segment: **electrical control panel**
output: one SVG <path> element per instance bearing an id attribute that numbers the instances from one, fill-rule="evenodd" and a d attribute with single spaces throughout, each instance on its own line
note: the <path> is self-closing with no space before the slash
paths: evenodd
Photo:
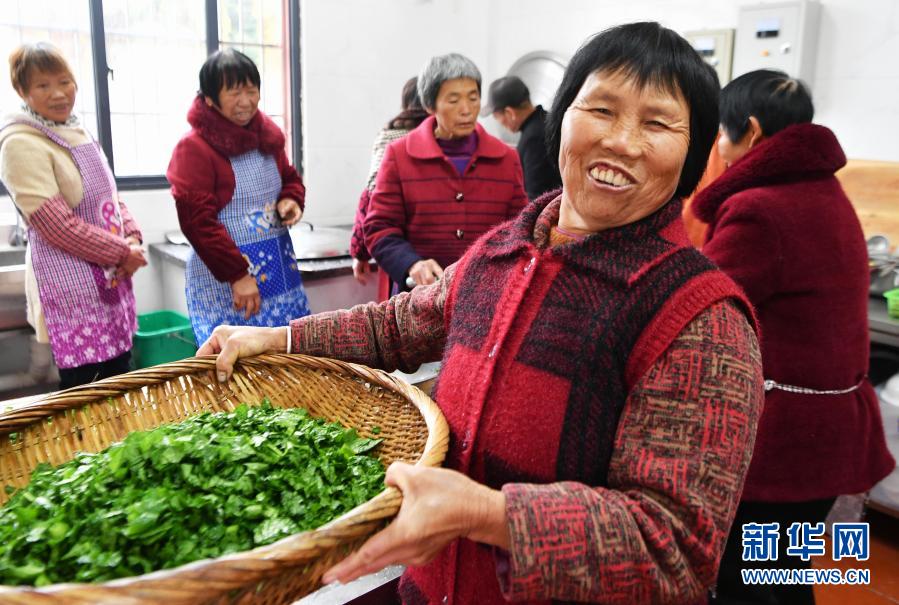
<path id="1" fill-rule="evenodd" d="M 709 65 L 715 68 L 722 87 L 730 81 L 731 75 L 734 40 L 734 29 L 709 29 L 685 32 L 684 36 Z"/>
<path id="2" fill-rule="evenodd" d="M 740 8 L 734 50 L 733 77 L 758 69 L 777 69 L 802 80 L 812 87 L 817 47 L 821 6 L 817 0 L 796 0 L 787 2 L 777 2 L 744 6 Z"/>

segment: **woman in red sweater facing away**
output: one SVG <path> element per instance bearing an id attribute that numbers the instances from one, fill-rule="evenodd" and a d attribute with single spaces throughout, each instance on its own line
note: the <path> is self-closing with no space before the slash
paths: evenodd
<path id="1" fill-rule="evenodd" d="M 867 312 L 868 283 L 867 253 L 860 222 L 834 174 L 847 160 L 833 132 L 812 122 L 813 104 L 805 85 L 781 72 L 760 69 L 739 77 L 725 87 L 721 97 L 719 153 L 728 166 L 723 175 L 696 196 L 693 207 L 699 219 L 710 224 L 702 251 L 743 288 L 759 314 L 766 396 L 750 468 L 719 572 L 716 603 L 758 603 L 799 605 L 815 602 L 811 585 L 743 585 L 740 570 L 744 567 L 808 568 L 811 562 L 789 554 L 788 530 L 793 523 L 822 524 L 836 496 L 864 492 L 893 470 L 895 463 L 887 450 L 877 398 L 867 378 L 869 347 Z M 742 561 L 743 523 L 779 523 L 778 553 L 774 561 Z"/>

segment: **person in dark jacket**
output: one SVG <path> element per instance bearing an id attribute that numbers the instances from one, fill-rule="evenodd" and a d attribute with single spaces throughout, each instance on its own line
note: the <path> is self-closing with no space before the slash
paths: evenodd
<path id="1" fill-rule="evenodd" d="M 445 267 L 457 261 L 471 244 L 494 225 L 516 215 L 527 202 L 520 163 L 516 153 L 483 129 L 477 122 L 480 106 L 481 75 L 473 62 L 458 53 L 431 58 L 417 79 L 419 96 L 430 117 L 406 136 L 388 146 L 380 166 L 363 228 L 365 244 L 380 267 L 386 271 L 395 285 L 391 293 L 406 289 L 408 277 L 415 286 L 431 284 L 442 276 Z"/>
<path id="2" fill-rule="evenodd" d="M 525 188 L 529 199 L 534 200 L 542 194 L 560 187 L 561 181 L 557 159 L 548 157 L 544 130 L 547 114 L 541 105 L 534 106 L 531 101 L 529 90 L 522 80 L 515 76 L 506 76 L 493 82 L 489 89 L 488 104 L 482 112 L 482 116 L 490 115 L 505 128 L 513 133 L 520 132 L 517 149 L 522 165 Z"/>
<path id="3" fill-rule="evenodd" d="M 745 567 L 808 568 L 811 562 L 787 555 L 789 527 L 794 523 L 823 523 L 836 496 L 864 492 L 893 470 L 895 463 L 887 450 L 877 397 L 867 377 L 869 346 L 867 303 L 869 283 L 866 246 L 858 217 L 834 174 L 847 160 L 834 134 L 824 126 L 812 124 L 813 104 L 807 88 L 799 81 L 777 71 L 759 70 L 734 79 L 722 92 L 719 152 L 728 166 L 723 175 L 696 196 L 693 208 L 699 218 L 709 224 L 703 252 L 743 287 L 757 311 L 761 327 L 766 396 L 750 468 L 718 576 L 716 603 L 755 603 L 799 605 L 815 602 L 811 585 L 743 585 L 740 570 Z M 779 522 L 778 552 L 774 561 L 742 561 L 743 524 Z"/>

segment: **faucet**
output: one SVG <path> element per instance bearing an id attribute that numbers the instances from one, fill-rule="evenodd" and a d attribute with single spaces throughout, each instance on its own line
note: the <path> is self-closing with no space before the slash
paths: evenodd
<path id="1" fill-rule="evenodd" d="M 23 224 L 21 215 L 18 211 L 16 214 L 16 224 L 13 230 L 11 230 L 8 243 L 12 246 L 17 247 L 25 246 L 27 242 L 27 232 Z"/>

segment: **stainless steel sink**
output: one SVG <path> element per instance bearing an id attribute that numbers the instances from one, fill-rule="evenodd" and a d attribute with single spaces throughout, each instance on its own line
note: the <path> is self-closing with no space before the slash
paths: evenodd
<path id="1" fill-rule="evenodd" d="M 21 265 L 23 271 L 24 269 L 26 247 L 12 247 L 10 248 L 0 249 L 0 267 L 8 267 Z"/>
<path id="2" fill-rule="evenodd" d="M 5 330 L 27 326 L 25 306 L 25 246 L 0 249 L 0 330 Z"/>

